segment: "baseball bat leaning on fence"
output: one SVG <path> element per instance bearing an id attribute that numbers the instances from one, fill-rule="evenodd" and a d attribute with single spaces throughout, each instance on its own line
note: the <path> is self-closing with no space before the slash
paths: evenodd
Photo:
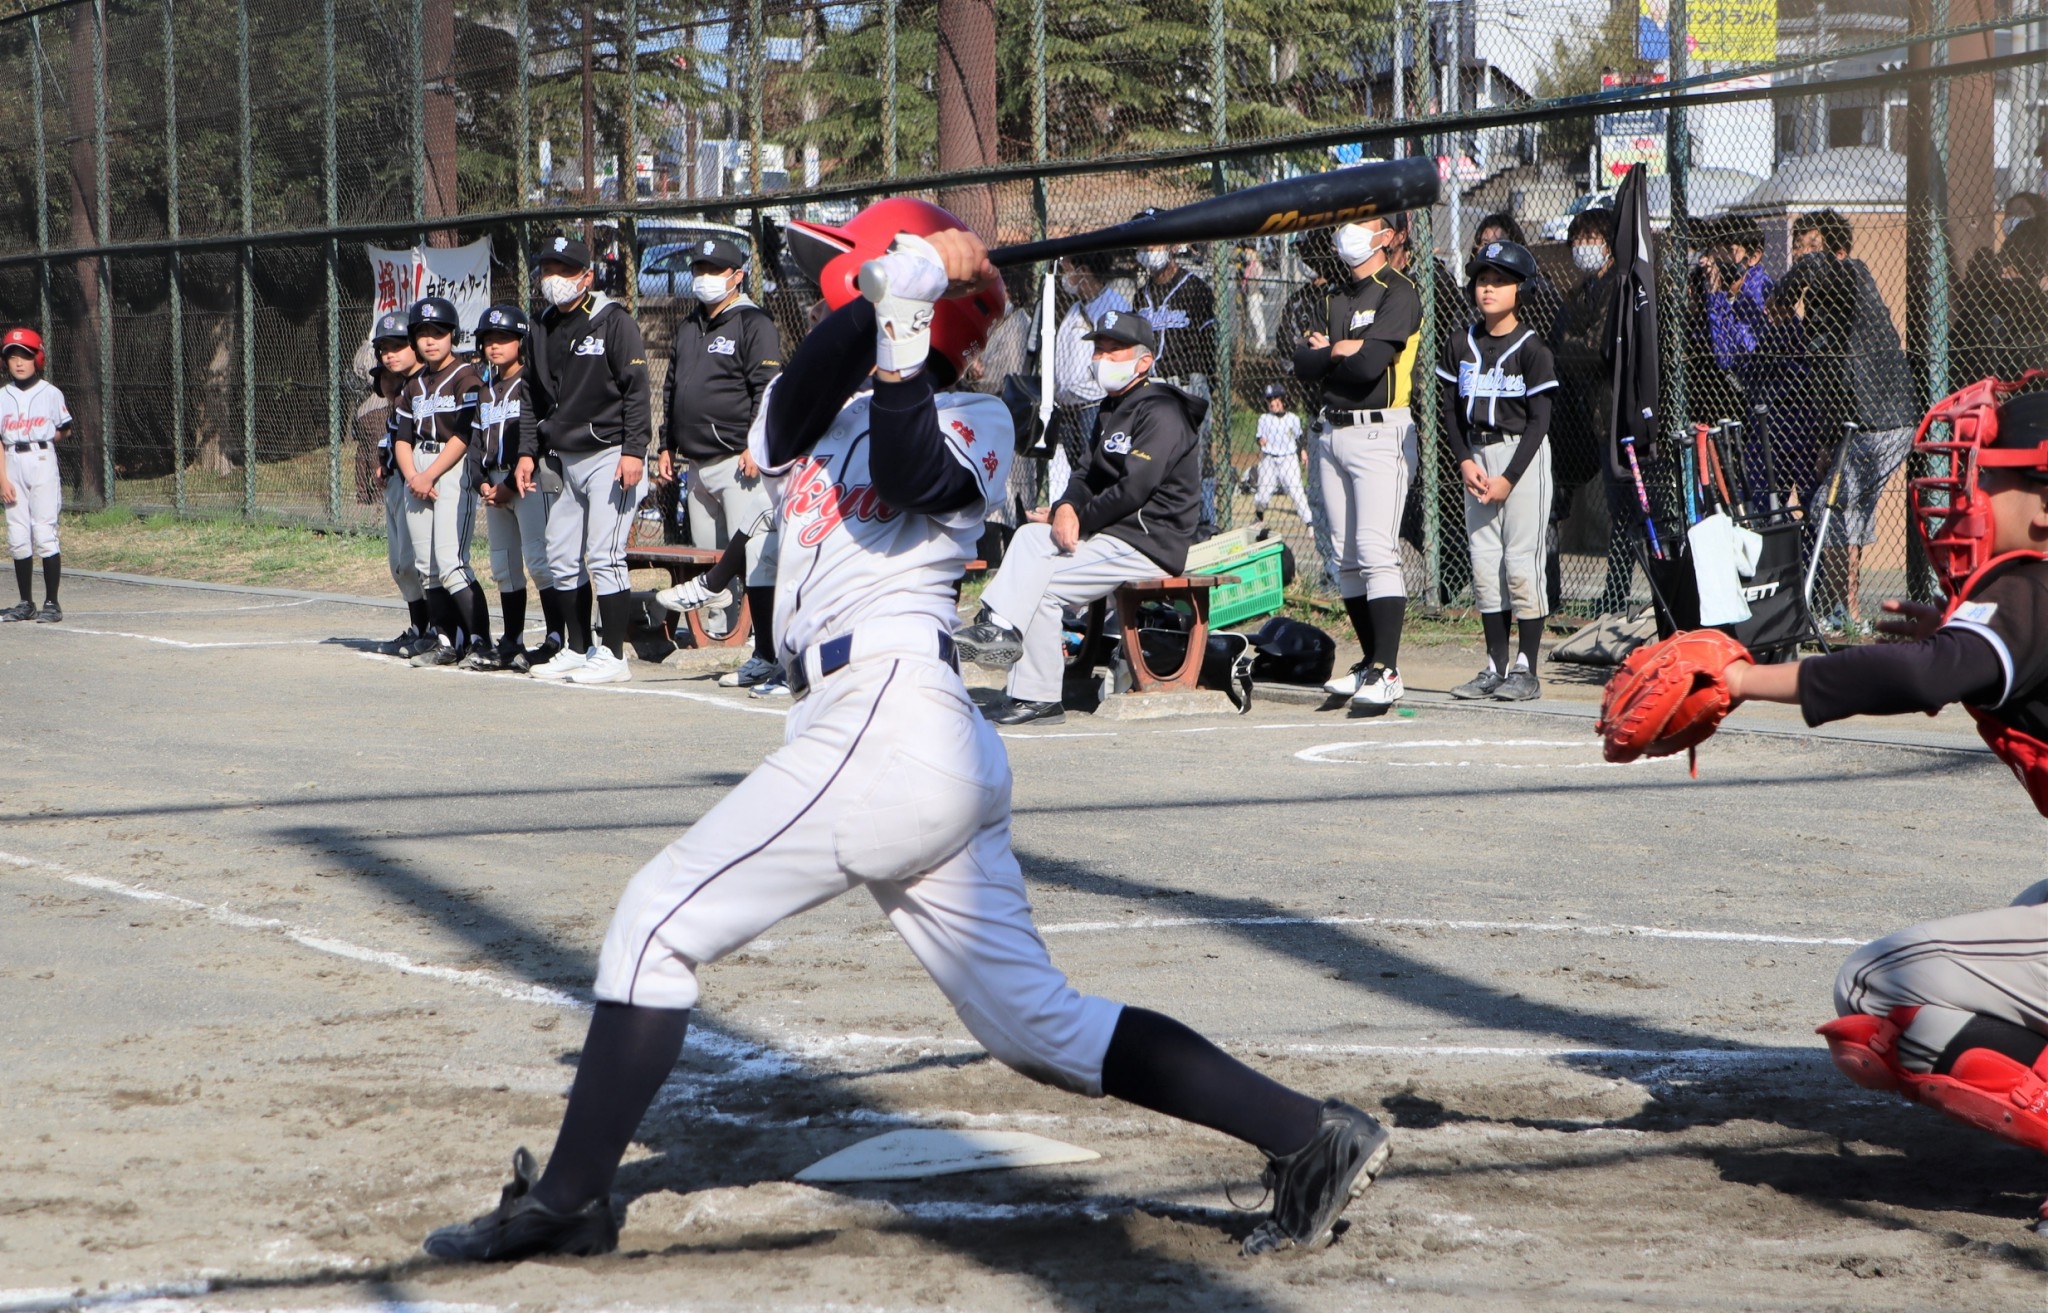
<path id="1" fill-rule="evenodd" d="M 1848 453 L 1859 426 L 1852 422 L 1845 422 L 1843 435 L 1834 460 L 1826 494 L 1822 504 L 1821 518 L 1811 548 L 1811 556 L 1803 579 L 1802 593 L 1805 606 L 1811 613 L 1813 589 L 1822 557 L 1822 552 L 1834 513 L 1837 507 Z"/>
<path id="2" fill-rule="evenodd" d="M 1625 434 L 1619 439 L 1628 458 L 1628 462 L 1639 504 L 1642 511 L 1649 549 L 1656 559 L 1666 559 L 1657 534 L 1650 502 L 1636 453 L 1633 436 Z"/>
<path id="3" fill-rule="evenodd" d="M 1298 232 L 1367 220 L 1435 204 L 1440 186 L 1435 160 L 1421 157 L 1366 164 L 1253 186 L 1161 212 L 1151 216 L 1082 233 L 995 248 L 988 254 L 993 265 L 1005 267 L 1075 255 L 1183 242 L 1205 242 Z"/>

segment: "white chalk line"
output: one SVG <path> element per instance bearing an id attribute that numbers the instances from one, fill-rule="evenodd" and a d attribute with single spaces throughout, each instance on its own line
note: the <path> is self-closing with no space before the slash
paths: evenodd
<path id="1" fill-rule="evenodd" d="M 1336 755 L 1357 750 L 1387 752 L 1424 749 L 1465 748 L 1594 750 L 1601 745 L 1597 738 L 1565 740 L 1523 739 L 1407 739 L 1342 741 L 1311 746 L 1293 754 L 1296 759 L 1311 764 L 1352 765 L 1385 765 L 1387 758 L 1380 761 Z M 1683 758 L 1669 756 L 1656 758 L 1642 758 L 1629 763 L 1592 762 L 1509 762 L 1463 759 L 1454 761 L 1398 759 L 1399 768 L 1484 768 L 1524 770 L 1612 769 L 1648 765 L 1681 763 Z"/>
<path id="2" fill-rule="evenodd" d="M 237 606 L 157 609 L 144 609 L 128 611 L 75 610 L 66 612 L 68 616 L 205 615 L 298 608 L 314 604 L 317 599 L 303 598 L 294 601 Z"/>
<path id="3" fill-rule="evenodd" d="M 426 673 L 506 681 L 530 687 L 567 689 L 580 693 L 602 693 L 670 698 L 694 702 L 736 712 L 787 718 L 788 708 L 749 705 L 726 698 L 677 690 L 659 689 L 614 684 L 606 685 L 577 685 L 564 680 L 541 680 L 517 673 L 463 670 L 450 666 L 420 668 Z M 398 665 L 407 664 L 399 658 L 378 653 L 358 652 L 358 657 L 385 664 Z"/>
<path id="4" fill-rule="evenodd" d="M 1351 926 L 1495 933 L 1563 933 L 1605 937 L 1631 937 L 1665 940 L 1808 946 L 1861 946 L 1865 939 L 1841 937 L 1808 937 L 1756 932 L 1693 930 L 1640 925 L 1561 922 L 1496 921 L 1404 917 L 1267 915 L 1263 916 L 1142 918 L 1114 921 L 1094 921 L 1043 924 L 1037 927 L 1041 934 L 1081 934 L 1171 929 L 1215 926 L 1232 927 Z"/>
<path id="5" fill-rule="evenodd" d="M 125 631 L 110 631 L 81 627 L 70 624 L 38 625 L 37 630 L 83 635 L 119 637 L 187 650 L 214 649 L 259 648 L 304 645 L 321 645 L 330 641 L 324 638 L 303 639 L 196 642 Z"/>

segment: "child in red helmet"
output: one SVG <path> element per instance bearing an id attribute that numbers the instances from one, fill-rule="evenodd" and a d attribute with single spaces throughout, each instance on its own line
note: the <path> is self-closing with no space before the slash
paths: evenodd
<path id="1" fill-rule="evenodd" d="M 0 390 L 0 445 L 4 445 L 4 466 L 0 466 L 0 504 L 4 504 L 10 553 L 13 557 L 20 602 L 0 615 L 0 621 L 58 622 L 63 618 L 57 599 L 62 568 L 57 527 L 62 494 L 55 442 L 69 434 L 73 421 L 61 391 L 41 376 L 46 360 L 41 336 L 28 328 L 13 328 L 0 337 L 0 356 L 4 356 L 9 381 Z M 45 600 L 40 612 L 32 605 L 31 588 L 36 557 L 43 562 Z"/>
<path id="2" fill-rule="evenodd" d="M 1901 641 L 1846 649 L 1788 665 L 1734 664 L 1726 673 L 1733 697 L 1798 704 L 1811 726 L 1852 715 L 1930 712 L 1961 702 L 1990 746 L 2018 775 L 2039 810 L 2048 815 L 2048 394 L 2010 396 L 2013 386 L 1988 380 L 1943 401 L 1922 425 L 1920 451 L 1949 459 L 1950 476 L 1914 481 L 1914 519 L 1951 600 L 1944 611 L 1919 602 L 1887 601 L 1879 629 Z M 1838 975 L 1834 996 L 1839 1018 L 1821 1028 L 1840 1070 L 1862 1086 L 1896 1091 L 2009 1140 L 2048 1153 L 2048 880 L 2029 887 L 2010 906 L 1937 920 L 1888 935 L 1852 953 Z M 1927 430 L 1946 421 L 1951 441 L 1926 442 Z"/>

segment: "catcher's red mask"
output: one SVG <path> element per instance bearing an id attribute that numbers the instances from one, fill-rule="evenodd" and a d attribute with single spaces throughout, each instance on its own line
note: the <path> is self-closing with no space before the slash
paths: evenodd
<path id="1" fill-rule="evenodd" d="M 915 198 L 897 197 L 872 204 L 839 227 L 794 220 L 783 227 L 789 251 L 804 271 L 818 283 L 827 306 L 835 310 L 860 297 L 855 280 L 863 263 L 882 256 L 899 233 L 928 236 L 941 231 L 967 230 L 967 225 L 939 206 Z M 967 296 L 942 300 L 936 305 L 931 328 L 931 356 L 945 362 L 945 383 L 957 379 L 970 353 L 981 346 L 1006 309 L 1006 293 L 1000 281 Z"/>
<path id="2" fill-rule="evenodd" d="M 2040 431 L 2038 440 L 2021 446 L 2035 436 L 2039 426 L 2008 423 L 2002 436 L 2000 418 L 2014 393 L 2029 382 L 2048 377 L 2048 370 L 2029 370 L 2018 380 L 1983 379 L 1942 399 L 1924 416 L 1915 435 L 1914 451 L 1946 460 L 1947 472 L 1910 480 L 1908 494 L 1913 523 L 1946 595 L 1953 598 L 1992 558 L 1993 526 L 1989 495 L 1982 489 L 1977 474 L 1982 468 L 2033 471 L 2048 479 L 2048 431 Z M 2048 409 L 2048 397 L 2030 397 L 2028 401 Z"/>

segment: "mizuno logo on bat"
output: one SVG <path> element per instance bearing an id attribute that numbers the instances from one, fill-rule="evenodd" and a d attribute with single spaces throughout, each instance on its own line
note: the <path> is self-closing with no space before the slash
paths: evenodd
<path id="1" fill-rule="evenodd" d="M 1326 211 L 1303 212 L 1295 209 L 1271 214 L 1253 235 L 1260 235 L 1292 232 L 1337 225 L 1374 216 L 1380 212 L 1377 204 L 1369 203 Z"/>

